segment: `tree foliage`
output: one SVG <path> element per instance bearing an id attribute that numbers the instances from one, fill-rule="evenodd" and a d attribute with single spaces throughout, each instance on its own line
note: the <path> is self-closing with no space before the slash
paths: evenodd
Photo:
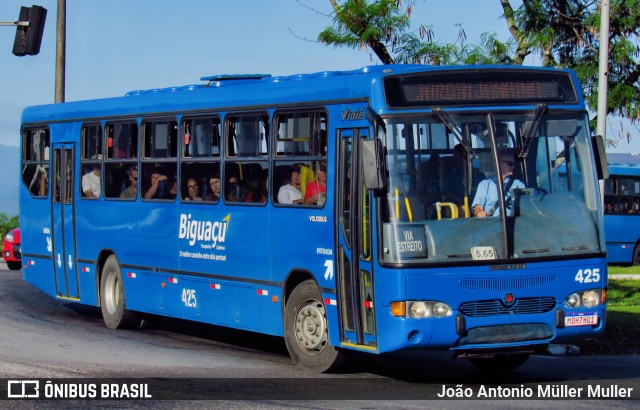
<path id="1" fill-rule="evenodd" d="M 327 45 L 370 49 L 384 64 L 399 63 L 412 63 L 436 65 L 467 64 L 523 64 L 528 56 L 539 58 L 544 66 L 566 67 L 574 69 L 580 78 L 587 103 L 596 112 L 599 56 L 600 0 L 523 0 L 520 6 L 514 10 L 510 0 L 498 0 L 504 12 L 503 17 L 511 37 L 502 41 L 494 33 L 486 32 L 476 42 L 468 43 L 464 29 L 458 24 L 458 39 L 449 45 L 435 42 L 433 29 L 426 23 L 419 24 L 417 29 L 411 30 L 411 14 L 415 1 L 385 0 L 329 0 L 333 9 L 333 25 L 320 33 L 318 40 Z M 608 85 L 609 91 L 607 113 L 640 120 L 640 63 L 640 0 L 610 0 L 611 7 Z"/>
<path id="2" fill-rule="evenodd" d="M 19 225 L 19 220 L 18 216 L 9 217 L 6 213 L 0 213 L 0 242 L 3 242 L 5 237 L 7 233 L 13 229 L 17 228 Z"/>

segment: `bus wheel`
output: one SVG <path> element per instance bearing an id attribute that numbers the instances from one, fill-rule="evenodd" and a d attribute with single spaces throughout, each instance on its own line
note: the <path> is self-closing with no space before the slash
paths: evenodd
<path id="1" fill-rule="evenodd" d="M 135 328 L 140 326 L 141 320 L 137 314 L 126 309 L 124 290 L 121 271 L 118 260 L 114 255 L 110 255 L 103 266 L 100 284 L 100 302 L 103 319 L 107 327 L 112 329 Z"/>
<path id="2" fill-rule="evenodd" d="M 21 268 L 21 262 L 18 262 L 12 261 L 10 262 L 5 262 L 7 263 L 7 267 L 11 270 L 20 270 Z"/>
<path id="3" fill-rule="evenodd" d="M 529 354 L 523 353 L 524 354 L 507 355 L 503 355 L 487 358 L 469 358 L 468 360 L 475 366 L 485 371 L 492 372 L 498 372 L 514 370 L 526 362 L 529 357 Z"/>
<path id="4" fill-rule="evenodd" d="M 295 363 L 309 370 L 320 372 L 326 372 L 337 369 L 345 360 L 345 354 L 329 344 L 328 337 L 328 328 L 325 308 L 319 290 L 313 280 L 306 280 L 298 285 L 291 294 L 285 306 L 285 342 L 290 355 Z"/>
<path id="5" fill-rule="evenodd" d="M 632 264 L 633 266 L 637 266 L 640 265 L 640 244 L 639 244 L 634 248 L 632 260 Z"/>

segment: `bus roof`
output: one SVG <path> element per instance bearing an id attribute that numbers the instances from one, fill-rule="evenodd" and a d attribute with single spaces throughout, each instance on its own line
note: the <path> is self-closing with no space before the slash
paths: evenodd
<path id="1" fill-rule="evenodd" d="M 375 111 L 381 114 L 388 112 L 382 84 L 384 77 L 402 78 L 403 75 L 436 73 L 446 71 L 469 72 L 469 78 L 482 72 L 529 70 L 531 72 L 549 72 L 569 74 L 577 85 L 577 78 L 572 71 L 539 67 L 505 66 L 437 66 L 415 65 L 378 65 L 347 71 L 331 71 L 283 76 L 272 76 L 268 74 L 230 74 L 201 77 L 205 83 L 127 92 L 126 96 L 28 107 L 23 111 L 22 123 L 33 123 L 67 121 L 82 119 L 118 117 L 136 115 L 160 115 L 177 111 L 186 112 L 209 111 L 218 109 L 231 110 L 262 109 L 266 107 L 306 106 L 338 102 L 370 101 Z M 580 89 L 576 89 L 577 100 L 571 107 L 577 109 L 585 109 Z"/>

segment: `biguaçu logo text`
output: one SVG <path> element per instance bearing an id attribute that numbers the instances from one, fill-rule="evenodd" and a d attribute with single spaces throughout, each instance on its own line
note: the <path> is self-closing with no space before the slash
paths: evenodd
<path id="1" fill-rule="evenodd" d="M 222 221 L 204 221 L 192 219 L 191 214 L 180 214 L 179 239 L 185 239 L 189 241 L 189 245 L 192 246 L 198 241 L 210 242 L 212 247 L 215 248 L 218 243 L 224 243 L 227 230 L 230 218 L 230 214 L 225 217 Z"/>

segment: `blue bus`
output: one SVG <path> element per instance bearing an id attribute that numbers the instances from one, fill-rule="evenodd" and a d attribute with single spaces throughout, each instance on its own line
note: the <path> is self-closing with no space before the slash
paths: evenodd
<path id="1" fill-rule="evenodd" d="M 640 265 L 640 166 L 633 164 L 610 163 L 608 168 L 610 176 L 605 181 L 605 186 L 604 198 L 605 202 L 604 219 L 608 263 Z"/>
<path id="2" fill-rule="evenodd" d="M 283 337 L 294 363 L 314 371 L 329 371 L 344 363 L 351 351 L 379 353 L 411 349 L 446 349 L 484 369 L 513 369 L 551 343 L 595 336 L 604 330 L 607 276 L 599 179 L 606 177 L 601 138 L 591 137 L 584 101 L 574 72 L 565 70 L 503 66 L 435 67 L 416 65 L 385 65 L 352 70 L 276 77 L 262 74 L 204 76 L 199 84 L 130 92 L 121 97 L 30 107 L 22 115 L 20 210 L 25 280 L 59 300 L 99 306 L 108 328 L 136 328 L 145 314 L 162 315 Z"/>

